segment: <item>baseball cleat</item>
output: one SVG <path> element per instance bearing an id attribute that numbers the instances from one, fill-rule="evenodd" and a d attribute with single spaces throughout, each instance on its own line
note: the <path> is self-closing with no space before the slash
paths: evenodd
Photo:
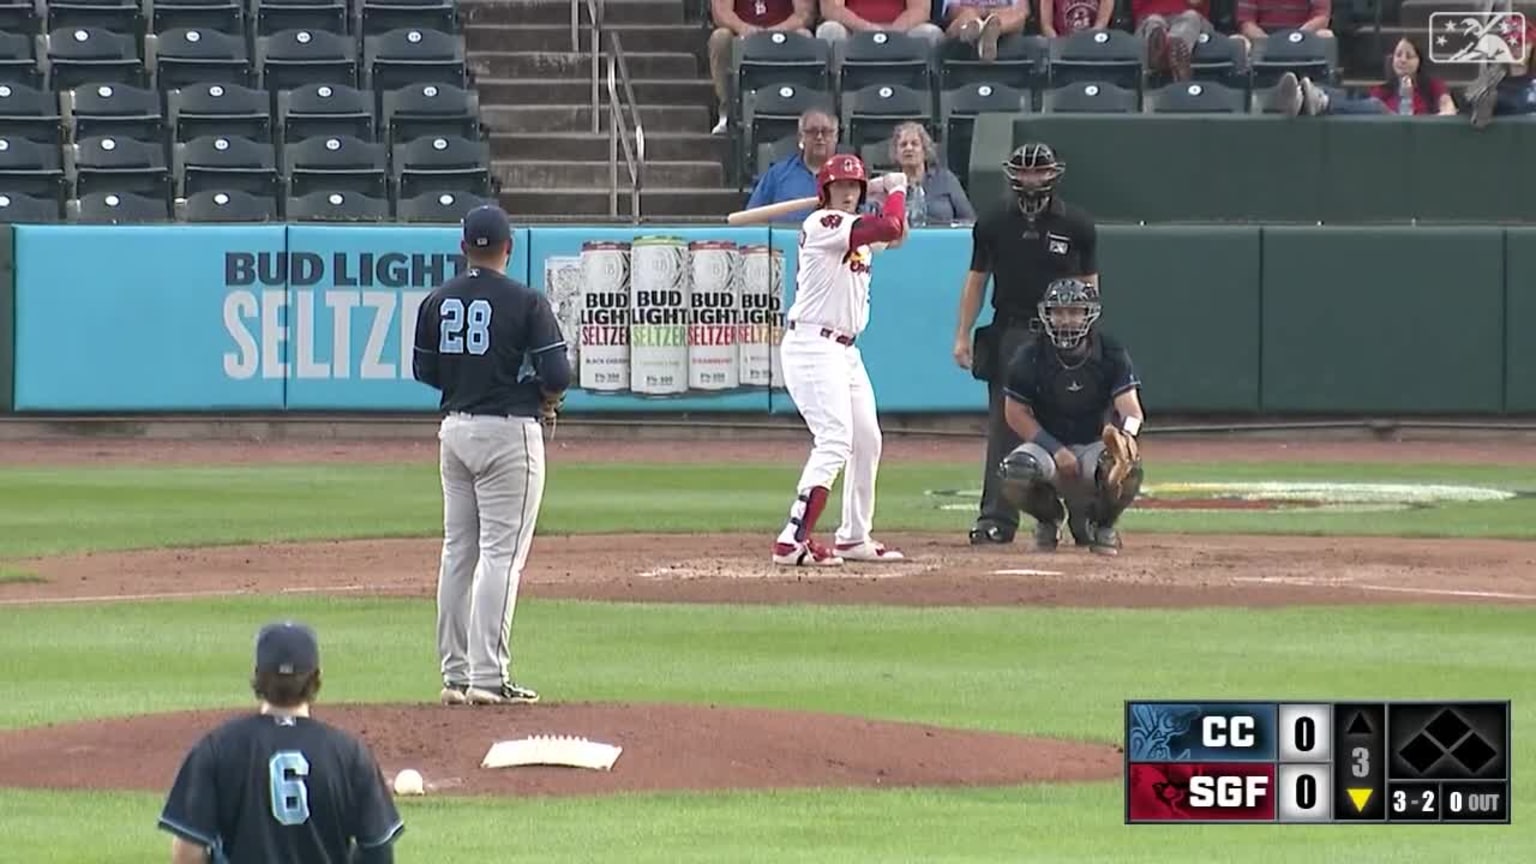
<path id="1" fill-rule="evenodd" d="M 467 692 L 469 688 L 468 685 L 458 684 L 446 684 L 440 694 L 440 702 L 446 706 L 455 706 L 468 704 Z"/>
<path id="2" fill-rule="evenodd" d="M 1060 529 L 1057 522 L 1037 522 L 1033 534 L 1036 551 L 1045 552 L 1055 552 L 1058 546 Z"/>
<path id="3" fill-rule="evenodd" d="M 867 540 L 860 542 L 844 544 L 840 543 L 835 546 L 835 554 L 846 561 L 874 562 L 879 561 L 896 561 L 905 560 L 906 556 L 898 550 L 886 547 L 882 544 L 872 540 Z"/>
<path id="4" fill-rule="evenodd" d="M 466 692 L 468 704 L 475 705 L 531 704 L 539 701 L 539 694 L 532 689 L 509 683 L 504 683 L 500 687 L 488 688 L 469 687 Z"/>
<path id="5" fill-rule="evenodd" d="M 843 560 L 822 544 L 812 541 L 793 543 L 776 542 L 773 549 L 772 560 L 774 564 L 786 566 L 839 566 L 843 564 Z"/>
<path id="6" fill-rule="evenodd" d="M 971 545 L 1004 544 L 1012 543 L 1014 538 L 1014 530 L 993 524 L 979 524 L 969 532 L 969 540 Z"/>
<path id="7" fill-rule="evenodd" d="M 1097 554 L 1109 556 L 1118 555 L 1121 545 L 1121 541 L 1116 529 L 1111 526 L 1095 526 L 1093 532 L 1093 540 L 1089 550 Z"/>

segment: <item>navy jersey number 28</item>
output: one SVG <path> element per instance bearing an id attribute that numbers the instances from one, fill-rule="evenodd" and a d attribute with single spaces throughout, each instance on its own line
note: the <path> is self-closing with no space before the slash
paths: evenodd
<path id="1" fill-rule="evenodd" d="M 469 354 L 484 355 L 490 348 L 490 328 L 493 306 L 485 299 L 474 299 L 466 307 L 461 299 L 449 297 L 443 300 L 440 309 L 440 331 L 439 354 L 463 354 L 467 348 Z"/>

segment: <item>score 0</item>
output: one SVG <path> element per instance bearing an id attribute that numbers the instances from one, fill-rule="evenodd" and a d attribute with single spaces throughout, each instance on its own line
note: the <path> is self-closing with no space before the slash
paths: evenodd
<path id="1" fill-rule="evenodd" d="M 1328 822 L 1333 816 L 1333 752 L 1332 707 L 1325 704 L 1298 704 L 1282 703 L 1278 706 L 1277 789 L 1278 802 L 1277 815 L 1280 822 Z"/>

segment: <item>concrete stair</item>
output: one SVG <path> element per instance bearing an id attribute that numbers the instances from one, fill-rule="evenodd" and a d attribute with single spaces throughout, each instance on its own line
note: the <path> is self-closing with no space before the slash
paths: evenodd
<path id="1" fill-rule="evenodd" d="M 590 36 L 583 4 L 575 49 L 572 44 L 569 0 L 460 0 L 470 67 L 474 71 L 491 148 L 493 174 L 501 182 L 503 206 L 519 222 L 601 220 L 609 219 L 610 174 L 608 128 L 607 56 L 600 55 L 598 134 L 592 131 Z M 619 34 L 646 141 L 642 216 L 648 220 L 694 221 L 719 217 L 741 206 L 744 197 L 726 182 L 729 139 L 709 134 L 714 122 L 714 98 L 704 58 L 707 31 L 702 24 L 685 20 L 685 0 L 605 0 L 605 27 Z M 629 214 L 629 177 L 620 146 L 620 218 Z"/>

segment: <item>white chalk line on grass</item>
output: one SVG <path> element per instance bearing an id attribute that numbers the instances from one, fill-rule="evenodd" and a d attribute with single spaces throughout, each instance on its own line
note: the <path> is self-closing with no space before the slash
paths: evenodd
<path id="1" fill-rule="evenodd" d="M 1508 592 L 1483 591 L 1464 589 L 1441 589 L 1354 583 L 1347 577 L 1340 577 L 1332 580 L 1301 577 L 1234 577 L 1232 581 L 1293 585 L 1311 587 L 1340 588 L 1434 596 L 1451 596 L 1536 601 L 1536 595 Z"/>
<path id="2" fill-rule="evenodd" d="M 221 598 L 245 596 L 271 596 L 276 595 L 356 592 L 388 586 L 347 585 L 332 587 L 293 587 L 274 590 L 267 589 L 259 590 L 243 589 L 104 595 L 45 598 L 21 598 L 0 600 L 0 606 L 18 606 L 149 601 L 178 599 Z"/>

